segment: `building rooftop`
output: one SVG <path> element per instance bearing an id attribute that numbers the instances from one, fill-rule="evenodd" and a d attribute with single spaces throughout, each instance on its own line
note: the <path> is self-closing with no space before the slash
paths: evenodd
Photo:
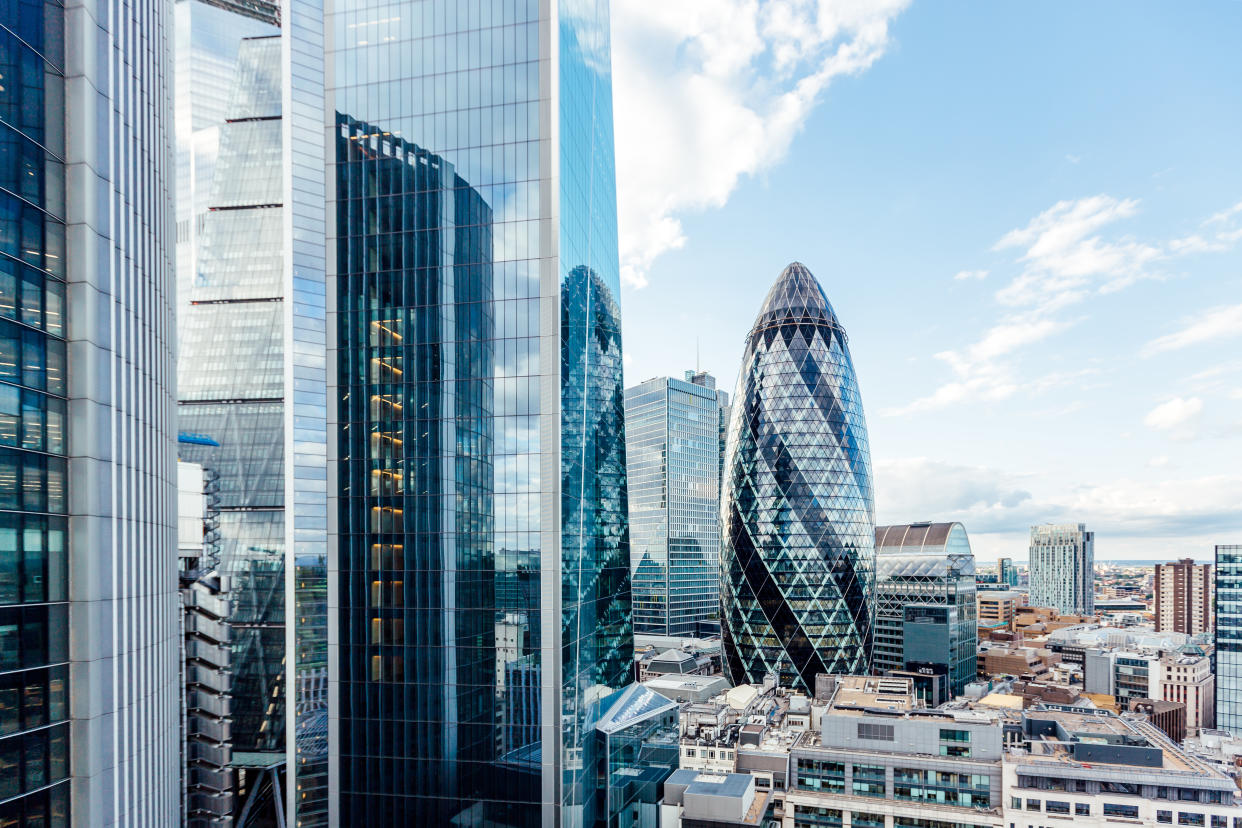
<path id="1" fill-rule="evenodd" d="M 867 711 L 908 712 L 919 706 L 914 693 L 913 683 L 909 678 L 854 676 L 835 676 L 836 685 L 830 700 L 830 709 L 834 712 L 863 712 Z"/>

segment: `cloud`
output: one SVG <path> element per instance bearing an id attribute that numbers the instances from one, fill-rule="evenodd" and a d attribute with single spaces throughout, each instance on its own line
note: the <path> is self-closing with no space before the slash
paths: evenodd
<path id="1" fill-rule="evenodd" d="M 1075 374 L 1054 374 L 1033 378 L 1020 376 L 1016 362 L 1022 349 L 1051 338 L 1086 318 L 1084 314 L 1071 315 L 1068 310 L 1090 297 L 1112 294 L 1141 280 L 1161 278 L 1159 264 L 1193 249 L 1187 239 L 1159 242 L 1143 241 L 1114 232 L 1113 226 L 1138 214 L 1139 201 L 1102 194 L 1078 199 L 1059 201 L 1024 225 L 1005 234 L 993 245 L 993 252 L 1013 252 L 1017 275 L 997 291 L 995 298 L 1003 310 L 999 318 L 973 344 L 934 355 L 952 369 L 953 377 L 928 395 L 880 413 L 896 416 L 930 410 L 971 401 L 992 401 L 1007 398 L 1022 389 L 1045 389 Z M 1148 354 L 1242 333 L 1242 306 L 1215 309 L 1180 332 L 1151 342 L 1144 351 Z M 1226 249 L 1242 236 L 1241 203 L 1204 221 L 1217 249 Z M 954 279 L 964 280 L 981 271 L 961 271 Z"/>
<path id="2" fill-rule="evenodd" d="M 1182 539 L 1189 536 L 1215 534 L 1222 536 L 1242 531 L 1242 515 L 1236 505 L 1242 498 L 1242 476 L 1224 475 L 1145 481 L 1123 478 L 1100 483 L 1083 482 L 1076 486 L 1060 472 L 1045 479 L 982 467 L 953 464 L 919 457 L 875 460 L 877 523 L 895 523 L 922 520 L 961 521 L 972 536 L 998 533 L 1010 536 L 1016 546 L 1032 524 L 1051 522 L 1084 522 L 1097 533 L 1097 540 L 1119 541 L 1126 538 L 1158 537 Z"/>
<path id="3" fill-rule="evenodd" d="M 1145 416 L 1144 423 L 1148 426 L 1158 430 L 1169 431 L 1186 425 L 1200 414 L 1203 408 L 1203 401 L 1197 397 L 1185 398 L 1176 397 L 1158 405 Z"/>
<path id="4" fill-rule="evenodd" d="M 755 174 L 778 162 L 834 77 L 864 72 L 888 47 L 888 25 L 909 0 L 819 0 L 678 0 L 671 2 L 620 0 L 613 5 L 613 71 L 622 281 L 632 287 L 644 287 L 653 259 L 686 243 L 679 215 L 724 205 L 742 177 Z"/>
<path id="5" fill-rule="evenodd" d="M 986 278 L 990 273 L 986 270 L 963 270 L 954 275 L 954 279 L 958 281 L 973 280 L 981 280 Z"/>
<path id="6" fill-rule="evenodd" d="M 1236 337 L 1242 334 L 1242 304 L 1218 307 L 1205 311 L 1195 319 L 1185 320 L 1182 330 L 1151 340 L 1143 349 L 1142 354 L 1146 356 L 1177 350 L 1207 342 Z"/>

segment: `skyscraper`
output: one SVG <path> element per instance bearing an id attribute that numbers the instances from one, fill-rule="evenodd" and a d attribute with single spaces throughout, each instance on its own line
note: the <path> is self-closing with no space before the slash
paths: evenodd
<path id="1" fill-rule="evenodd" d="M 1029 602 L 1031 606 L 1052 607 L 1061 613 L 1090 615 L 1094 613 L 1094 533 L 1086 531 L 1085 524 L 1031 526 L 1029 557 Z"/>
<path id="2" fill-rule="evenodd" d="M 817 673 L 865 673 L 870 671 L 875 578 L 874 513 L 868 440 L 862 405 L 844 330 L 819 283 L 804 265 L 791 263 L 773 285 L 747 338 L 729 426 L 722 500 L 722 640 L 727 671 L 734 682 L 759 682 L 768 671 L 779 671 L 782 682 L 813 693 Z"/>
<path id="3" fill-rule="evenodd" d="M 1242 736 L 1242 545 L 1217 545 L 1215 551 L 1216 617 L 1215 621 L 1216 665 L 1215 689 L 1216 727 Z"/>
<path id="4" fill-rule="evenodd" d="M 923 523 L 876 527 L 876 613 L 874 633 L 873 664 L 874 670 L 945 670 L 951 694 L 960 695 L 976 675 L 977 621 L 975 562 L 966 531 L 960 523 Z"/>
<path id="5" fill-rule="evenodd" d="M 997 569 L 998 573 L 998 584 L 1012 586 L 1016 586 L 1018 582 L 1018 574 L 1011 558 L 1003 557 L 998 559 Z"/>
<path id="6" fill-rule="evenodd" d="M 0 321 L 0 803 L 0 823 L 29 825 L 171 825 L 179 820 L 178 609 L 176 565 L 176 435 L 172 416 L 173 360 L 171 153 L 168 16 L 163 4 L 141 0 L 0 3 Z"/>
<path id="7" fill-rule="evenodd" d="M 1212 604 L 1213 576 L 1211 564 L 1197 564 L 1190 558 L 1155 566 L 1154 592 L 1155 598 L 1155 631 L 1175 631 L 1192 635 L 1213 630 Z"/>
<path id="8" fill-rule="evenodd" d="M 634 632 L 692 637 L 700 633 L 700 624 L 719 618 L 719 484 L 721 464 L 721 422 L 727 407 L 727 394 L 717 390 L 712 375 L 687 371 L 685 380 L 671 377 L 653 378 L 625 390 Z"/>
<path id="9" fill-rule="evenodd" d="M 328 197 L 332 434 L 331 494 L 333 693 L 329 726 L 331 807 L 356 824 L 592 825 L 607 816 L 608 802 L 597 790 L 600 746 L 595 727 L 612 692 L 629 683 L 632 655 L 608 13 L 605 2 L 466 4 L 446 0 L 375 5 L 333 0 L 324 6 L 332 79 L 327 96 L 331 163 Z"/>

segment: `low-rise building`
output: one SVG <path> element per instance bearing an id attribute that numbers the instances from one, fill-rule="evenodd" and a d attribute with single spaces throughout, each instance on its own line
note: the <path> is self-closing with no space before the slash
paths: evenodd
<path id="1" fill-rule="evenodd" d="M 1156 727 L 1140 717 L 1119 717 L 1103 711 L 1091 712 L 1049 709 L 1025 712 L 1023 719 L 1025 750 L 1009 752 L 1003 763 L 1005 823 L 1014 825 L 1059 824 L 1051 820 L 1063 819 L 1077 828 L 1116 828 L 1116 824 L 1202 826 L 1206 828 L 1242 828 L 1237 786 L 1226 774 L 1185 752 Z"/>

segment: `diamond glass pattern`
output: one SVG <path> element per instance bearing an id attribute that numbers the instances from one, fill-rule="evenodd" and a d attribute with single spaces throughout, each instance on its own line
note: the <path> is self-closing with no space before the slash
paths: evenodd
<path id="1" fill-rule="evenodd" d="M 817 673 L 866 673 L 870 666 L 875 565 L 873 500 L 867 430 L 846 336 L 820 284 L 802 264 L 789 264 L 770 291 L 748 337 L 731 417 L 726 451 L 722 504 L 722 634 L 727 671 L 734 682 L 760 682 L 768 671 L 777 671 L 783 684 L 811 691 Z"/>

